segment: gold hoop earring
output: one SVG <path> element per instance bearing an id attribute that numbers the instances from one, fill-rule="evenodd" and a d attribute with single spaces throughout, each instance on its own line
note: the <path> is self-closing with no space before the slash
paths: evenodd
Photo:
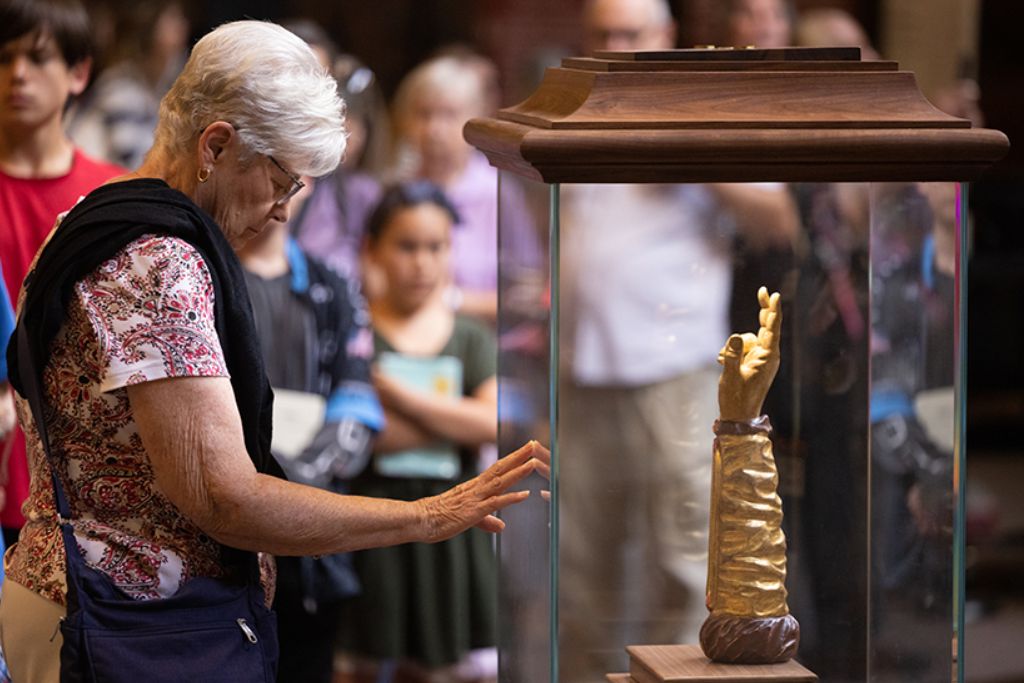
<path id="1" fill-rule="evenodd" d="M 196 176 L 199 183 L 206 183 L 212 173 L 211 169 L 207 167 L 203 167 L 198 170 Z"/>

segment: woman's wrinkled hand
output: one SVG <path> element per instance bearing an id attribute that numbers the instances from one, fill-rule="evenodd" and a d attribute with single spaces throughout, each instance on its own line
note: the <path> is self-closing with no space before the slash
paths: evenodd
<path id="1" fill-rule="evenodd" d="M 490 533 L 500 532 L 506 524 L 494 515 L 499 510 L 526 499 L 530 492 L 526 490 L 512 491 L 508 490 L 532 473 L 547 466 L 548 451 L 535 441 L 531 441 L 520 448 L 497 461 L 481 474 L 446 491 L 440 495 L 422 499 L 416 502 L 421 506 L 425 529 L 425 542 L 436 542 L 445 540 L 474 526 Z"/>

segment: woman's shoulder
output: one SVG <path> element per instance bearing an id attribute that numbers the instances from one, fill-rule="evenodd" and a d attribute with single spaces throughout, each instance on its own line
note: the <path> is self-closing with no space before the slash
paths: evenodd
<path id="1" fill-rule="evenodd" d="M 153 293 L 152 288 L 158 284 L 161 289 L 180 289 L 194 286 L 207 287 L 211 279 L 208 266 L 197 248 L 187 241 L 178 237 L 153 233 L 142 235 L 124 246 L 82 281 L 87 287 L 104 282 L 122 282 L 137 291 Z"/>
<path id="2" fill-rule="evenodd" d="M 188 261 L 203 261 L 202 255 L 196 247 L 186 240 L 179 237 L 162 234 L 153 233 L 143 235 L 125 245 L 118 253 L 136 257 L 162 260 L 176 258 Z"/>

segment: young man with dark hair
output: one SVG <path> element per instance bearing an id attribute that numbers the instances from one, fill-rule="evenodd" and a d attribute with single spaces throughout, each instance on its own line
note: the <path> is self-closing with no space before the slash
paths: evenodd
<path id="1" fill-rule="evenodd" d="M 0 260 L 12 305 L 16 300 L 36 252 L 48 235 L 58 214 L 71 208 L 79 198 L 108 179 L 123 172 L 122 168 L 89 158 L 76 149 L 63 131 L 63 116 L 70 98 L 81 93 L 87 85 L 91 66 L 91 43 L 88 16 L 78 0 L 0 0 Z M 18 430 L 6 473 L 0 471 L 0 484 L 6 487 L 6 500 L 0 518 L 8 541 L 13 541 L 24 522 L 20 510 L 29 489 L 23 437 Z M 11 397 L 5 393 L 0 400 L 9 401 Z"/>

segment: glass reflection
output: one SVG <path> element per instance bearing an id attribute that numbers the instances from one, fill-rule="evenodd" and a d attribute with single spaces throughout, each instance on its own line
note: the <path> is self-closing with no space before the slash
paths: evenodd
<path id="1" fill-rule="evenodd" d="M 954 503 L 953 387 L 956 369 L 954 342 L 956 322 L 956 257 L 958 185 L 952 182 L 872 185 L 871 241 L 872 289 L 871 361 L 871 466 L 872 579 L 869 666 L 873 681 L 950 680 L 953 608 L 953 569 L 952 558 Z"/>
<path id="2" fill-rule="evenodd" d="M 694 642 L 707 612 L 704 603 L 710 474 L 719 367 L 713 362 L 730 331 L 756 327 L 758 286 L 783 293 L 782 364 L 765 404 L 780 479 L 787 541 L 789 608 L 801 623 L 799 661 L 829 682 L 950 680 L 954 609 L 953 524 L 955 503 L 952 387 L 954 383 L 959 185 L 952 183 L 811 183 L 732 186 L 654 185 L 558 187 L 502 174 L 499 193 L 529 206 L 544 253 L 532 262 L 513 247 L 515 217 L 500 210 L 500 447 L 505 452 L 534 437 L 553 449 L 553 481 L 536 476 L 525 484 L 537 492 L 552 490 L 506 512 L 509 526 L 501 537 L 501 675 L 503 681 L 595 681 L 628 668 L 625 645 Z M 764 213 L 723 210 L 737 193 L 749 197 L 786 196 L 799 227 L 783 239 L 759 239 L 757 226 L 775 225 Z"/>

